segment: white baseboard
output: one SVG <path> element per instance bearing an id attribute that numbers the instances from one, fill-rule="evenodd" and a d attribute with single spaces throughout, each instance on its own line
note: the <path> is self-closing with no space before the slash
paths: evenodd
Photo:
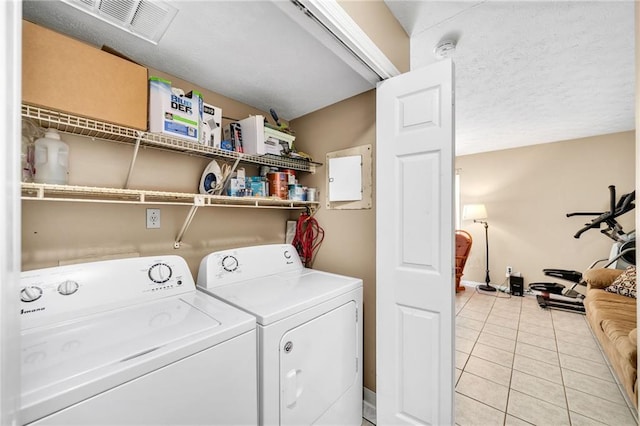
<path id="1" fill-rule="evenodd" d="M 376 393 L 372 391 L 365 387 L 363 387 L 363 418 L 371 423 L 376 424 Z"/>

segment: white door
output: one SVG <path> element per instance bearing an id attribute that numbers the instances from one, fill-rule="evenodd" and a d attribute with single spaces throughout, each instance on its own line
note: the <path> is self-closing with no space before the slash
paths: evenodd
<path id="1" fill-rule="evenodd" d="M 0 425 L 19 425 L 17 412 L 19 407 L 20 385 L 20 343 L 19 304 L 20 244 L 21 230 L 20 197 L 20 156 L 21 124 L 20 111 L 21 89 L 21 48 L 22 34 L 21 30 L 22 2 L 13 0 L 0 2 L 0 28 L 2 32 L 0 39 L 0 55 L 6 64 L 0 67 L 0 134 L 2 142 L 0 146 L 0 179 L 4 187 L 0 190 L 0 267 Z"/>
<path id="2" fill-rule="evenodd" d="M 453 64 L 449 59 L 381 82 L 377 89 L 377 166 L 376 171 L 377 261 L 377 425 L 413 424 L 438 425 L 453 424 L 454 366 L 454 301 L 452 193 L 454 151 Z"/>

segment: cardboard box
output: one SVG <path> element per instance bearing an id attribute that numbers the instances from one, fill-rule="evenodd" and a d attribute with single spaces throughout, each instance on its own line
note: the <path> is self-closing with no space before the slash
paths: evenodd
<path id="1" fill-rule="evenodd" d="M 264 126 L 264 117 L 261 115 L 255 115 L 239 121 L 242 132 L 242 142 L 244 153 L 258 155 L 270 154 L 277 155 L 282 155 L 283 147 L 281 142 L 288 146 L 290 150 L 296 137 Z"/>
<path id="2" fill-rule="evenodd" d="M 147 130 L 147 69 L 139 65 L 79 41 L 27 21 L 23 21 L 22 48 L 22 98 L 24 103 L 103 121 L 141 130 Z"/>
<path id="3" fill-rule="evenodd" d="M 203 103 L 203 113 L 201 127 L 201 142 L 206 145 L 220 149 L 222 137 L 222 109 L 206 103 Z"/>
<path id="4" fill-rule="evenodd" d="M 200 142 L 200 129 L 203 106 L 202 95 L 195 90 L 185 95 L 181 89 L 173 88 L 170 81 L 152 75 L 149 79 L 149 131 L 153 133 L 160 133 L 198 143 Z"/>

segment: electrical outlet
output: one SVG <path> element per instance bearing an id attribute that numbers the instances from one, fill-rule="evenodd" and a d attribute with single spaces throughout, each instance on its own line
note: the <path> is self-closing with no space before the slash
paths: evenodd
<path id="1" fill-rule="evenodd" d="M 160 228 L 160 209 L 152 209 L 148 208 L 147 210 L 146 208 L 146 228 L 149 229 L 156 229 Z"/>
<path id="2" fill-rule="evenodd" d="M 510 277 L 512 275 L 513 269 L 511 266 L 507 266 L 506 268 L 506 272 L 505 276 L 508 277 Z"/>

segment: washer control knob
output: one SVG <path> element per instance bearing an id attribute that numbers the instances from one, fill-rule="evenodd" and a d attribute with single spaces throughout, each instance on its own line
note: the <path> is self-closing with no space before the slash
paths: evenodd
<path id="1" fill-rule="evenodd" d="M 28 286 L 23 288 L 20 293 L 20 297 L 23 302 L 32 302 L 38 300 L 42 295 L 42 288 L 35 286 Z"/>
<path id="2" fill-rule="evenodd" d="M 283 254 L 286 259 L 291 259 L 292 256 L 289 250 L 287 250 L 289 249 L 285 250 Z"/>
<path id="3" fill-rule="evenodd" d="M 229 256 L 225 256 L 222 260 L 222 266 L 226 271 L 231 272 L 235 271 L 238 267 L 238 260 L 234 256 L 228 255 Z"/>
<path id="4" fill-rule="evenodd" d="M 73 294 L 78 290 L 79 286 L 79 284 L 75 281 L 71 280 L 67 280 L 63 282 L 58 286 L 57 291 L 62 295 L 69 295 Z"/>
<path id="5" fill-rule="evenodd" d="M 152 265 L 148 272 L 148 275 L 151 281 L 159 284 L 167 282 L 171 278 L 172 274 L 172 270 L 170 266 L 164 263 L 159 263 Z"/>

